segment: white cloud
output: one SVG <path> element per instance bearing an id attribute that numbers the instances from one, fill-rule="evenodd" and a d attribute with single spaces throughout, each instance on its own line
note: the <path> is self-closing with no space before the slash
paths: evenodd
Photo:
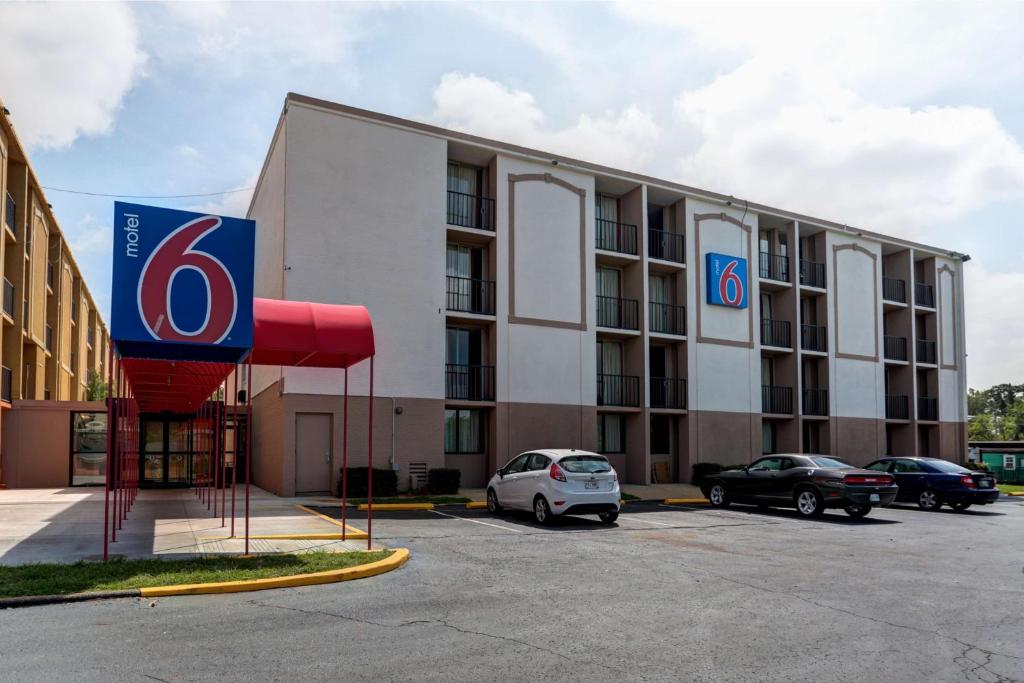
<path id="1" fill-rule="evenodd" d="M 1024 354 L 1020 350 L 1019 340 L 1024 338 L 1024 317 L 1018 313 L 1024 309 L 1024 272 L 992 272 L 974 260 L 965 266 L 965 309 L 967 321 L 966 342 L 969 386 L 973 388 L 985 388 L 999 383 L 1024 381 Z"/>
<path id="2" fill-rule="evenodd" d="M 596 116 L 581 114 L 571 126 L 559 129 L 549 129 L 545 124 L 545 116 L 530 93 L 510 89 L 502 84 L 474 74 L 446 73 L 432 94 L 435 105 L 432 120 L 442 126 L 588 160 L 636 170 L 650 162 L 658 150 L 659 131 L 652 118 L 634 105 L 619 112 L 608 111 Z"/>
<path id="3" fill-rule="evenodd" d="M 222 195 L 218 198 L 212 198 L 207 201 L 191 206 L 185 207 L 187 211 L 240 218 L 245 218 L 259 175 L 253 175 L 237 186 L 247 189 L 240 191 Z"/>
<path id="4" fill-rule="evenodd" d="M 101 221 L 90 213 L 86 213 L 82 218 L 65 230 L 73 254 L 77 260 L 100 254 L 109 254 L 113 242 L 112 227 L 109 223 Z"/>
<path id="5" fill-rule="evenodd" d="M 130 10 L 124 5 L 96 3 L 68 4 L 4 3 L 0 10 L 0 41 L 4 54 L 0 62 L 0 84 L 20 136 L 29 147 L 60 148 L 69 146 L 81 135 L 95 135 L 109 133 L 122 100 L 142 73 L 146 58 L 139 46 L 138 33 Z"/>
<path id="6" fill-rule="evenodd" d="M 183 159 L 191 161 L 193 160 L 197 160 L 201 157 L 201 153 L 194 147 L 188 144 L 183 143 L 175 146 L 175 153 Z"/>

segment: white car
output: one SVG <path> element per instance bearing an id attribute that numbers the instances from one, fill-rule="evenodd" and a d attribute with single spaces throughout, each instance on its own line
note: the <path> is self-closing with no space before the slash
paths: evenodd
<path id="1" fill-rule="evenodd" d="M 493 515 L 505 508 L 532 511 L 537 523 L 549 524 L 554 516 L 566 514 L 598 514 L 601 521 L 606 524 L 614 523 L 618 517 L 620 504 L 620 490 L 616 472 L 604 456 L 590 452 L 572 449 L 544 449 L 522 453 L 498 470 L 487 485 L 487 508 Z"/>

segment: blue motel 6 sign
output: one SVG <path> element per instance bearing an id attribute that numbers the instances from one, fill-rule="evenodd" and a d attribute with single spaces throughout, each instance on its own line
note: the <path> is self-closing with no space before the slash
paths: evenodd
<path id="1" fill-rule="evenodd" d="M 114 228 L 111 336 L 120 353 L 125 356 L 234 362 L 242 359 L 252 346 L 253 319 L 252 315 L 255 221 L 116 202 Z"/>
<path id="2" fill-rule="evenodd" d="M 747 259 L 709 252 L 706 256 L 706 274 L 707 304 L 738 308 L 742 309 L 748 307 L 748 272 Z"/>

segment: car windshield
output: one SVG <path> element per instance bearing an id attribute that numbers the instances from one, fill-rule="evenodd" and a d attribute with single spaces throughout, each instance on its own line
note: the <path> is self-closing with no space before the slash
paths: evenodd
<path id="1" fill-rule="evenodd" d="M 609 472 L 611 469 L 610 465 L 604 457 L 595 455 L 580 455 L 576 456 L 566 456 L 559 461 L 559 465 L 566 471 L 572 473 L 598 473 Z"/>
<path id="2" fill-rule="evenodd" d="M 851 468 L 854 466 L 837 458 L 823 457 L 811 457 L 810 459 L 814 464 L 815 466 L 825 468 Z"/>
<path id="3" fill-rule="evenodd" d="M 960 474 L 967 473 L 971 471 L 954 463 L 942 460 L 926 460 L 925 464 L 939 472 Z"/>

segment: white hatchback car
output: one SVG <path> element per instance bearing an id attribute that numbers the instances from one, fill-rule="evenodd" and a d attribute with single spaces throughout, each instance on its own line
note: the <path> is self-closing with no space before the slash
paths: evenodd
<path id="1" fill-rule="evenodd" d="M 598 514 L 602 523 L 611 524 L 617 520 L 620 504 L 620 489 L 616 473 L 604 455 L 572 449 L 544 449 L 523 453 L 498 470 L 487 485 L 487 508 L 493 515 L 505 508 L 532 511 L 537 523 L 548 524 L 554 515 L 573 514 Z"/>

